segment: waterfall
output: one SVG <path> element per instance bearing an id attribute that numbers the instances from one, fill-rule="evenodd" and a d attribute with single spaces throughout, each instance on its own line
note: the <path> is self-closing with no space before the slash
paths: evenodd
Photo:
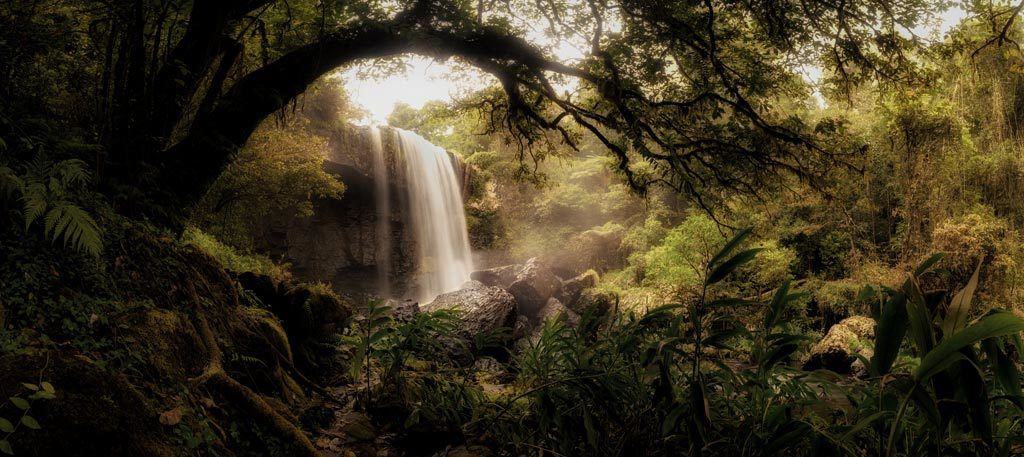
<path id="1" fill-rule="evenodd" d="M 369 131 L 372 154 L 372 166 L 374 177 L 374 191 L 376 202 L 377 217 L 376 232 L 376 258 L 378 281 L 378 294 L 383 297 L 390 297 L 391 234 L 390 220 L 391 216 L 391 211 L 388 172 L 388 166 L 379 129 L 372 126 Z"/>
<path id="2" fill-rule="evenodd" d="M 444 149 L 436 146 L 415 133 L 394 128 L 403 157 L 411 226 L 416 246 L 418 271 L 416 298 L 422 303 L 428 302 L 441 293 L 457 290 L 468 278 L 473 268 L 466 224 L 459 176 L 456 172 L 453 160 Z"/>

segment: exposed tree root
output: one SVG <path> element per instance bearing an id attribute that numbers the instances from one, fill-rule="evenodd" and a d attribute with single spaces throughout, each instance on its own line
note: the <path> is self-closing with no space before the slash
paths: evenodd
<path id="1" fill-rule="evenodd" d="M 207 386 L 216 389 L 233 401 L 248 409 L 258 417 L 278 430 L 281 434 L 292 438 L 295 445 L 303 451 L 303 455 L 314 456 L 320 455 L 308 437 L 297 427 L 279 413 L 256 393 L 227 374 L 223 367 L 222 352 L 206 319 L 197 311 L 195 315 L 203 342 L 209 353 L 209 363 L 202 374 L 189 380 L 193 387 Z"/>

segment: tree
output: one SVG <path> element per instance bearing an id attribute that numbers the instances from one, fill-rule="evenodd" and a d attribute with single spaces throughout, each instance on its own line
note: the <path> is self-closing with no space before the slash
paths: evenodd
<path id="1" fill-rule="evenodd" d="M 631 187 L 639 191 L 660 183 L 687 194 L 703 204 L 720 188 L 754 193 L 782 170 L 812 180 L 820 169 L 842 161 L 845 152 L 819 146 L 835 125 L 810 126 L 797 116 L 785 116 L 772 109 L 780 100 L 808 100 L 808 93 L 796 72 L 797 65 L 825 61 L 841 84 L 853 84 L 872 77 L 911 78 L 909 52 L 916 40 L 904 34 L 936 4 L 922 0 L 873 1 L 777 0 L 769 2 L 601 0 L 510 1 L 414 0 L 397 9 L 390 2 L 238 0 L 178 2 L 167 0 L 123 0 L 114 2 L 72 1 L 93 18 L 92 57 L 98 57 L 102 116 L 111 126 L 105 137 L 110 149 L 111 177 L 124 180 L 146 175 L 137 170 L 153 170 L 152 200 L 170 211 L 161 216 L 147 206 L 140 211 L 171 220 L 198 200 L 264 118 L 296 99 L 316 80 L 336 68 L 361 60 L 419 54 L 440 59 L 457 58 L 495 76 L 502 89 L 500 96 L 480 100 L 493 128 L 505 131 L 513 143 L 526 153 L 554 139 L 576 146 L 584 134 L 595 138 L 617 158 L 617 167 Z M 547 33 L 590 49 L 579 63 L 564 63 L 540 45 L 527 40 L 527 24 L 542 19 Z M 573 93 L 555 88 L 572 80 L 580 85 Z"/>

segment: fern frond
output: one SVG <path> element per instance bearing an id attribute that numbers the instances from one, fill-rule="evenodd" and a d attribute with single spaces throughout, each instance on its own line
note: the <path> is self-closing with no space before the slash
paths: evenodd
<path id="1" fill-rule="evenodd" d="M 85 162 L 79 159 L 68 159 L 54 164 L 50 172 L 51 180 L 51 189 L 55 191 L 62 191 L 68 188 L 78 186 L 87 185 L 91 179 Z"/>
<path id="2" fill-rule="evenodd" d="M 24 182 L 10 167 L 4 166 L 0 166 L 0 194 L 5 198 L 9 198 L 14 195 L 15 191 L 21 191 L 24 186 Z"/>
<path id="3" fill-rule="evenodd" d="M 24 205 L 24 218 L 26 231 L 31 226 L 33 222 L 43 215 L 48 205 L 47 193 L 45 187 L 42 183 L 29 181 L 22 189 L 22 198 Z"/>
<path id="4" fill-rule="evenodd" d="M 79 251 L 85 252 L 98 257 L 102 248 L 102 243 L 99 228 L 94 219 L 82 208 L 72 203 L 65 201 L 59 201 L 47 213 L 44 220 L 44 231 L 48 237 L 55 241 L 62 238 L 64 245 Z"/>

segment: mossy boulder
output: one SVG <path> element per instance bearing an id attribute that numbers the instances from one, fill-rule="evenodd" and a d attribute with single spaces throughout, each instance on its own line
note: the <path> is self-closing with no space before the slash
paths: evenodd
<path id="1" fill-rule="evenodd" d="M 569 308 L 578 314 L 583 315 L 589 313 L 597 317 L 607 316 L 609 312 L 619 304 L 616 295 L 610 292 L 602 291 L 594 289 L 583 289 L 576 300 L 572 302 Z"/>
<path id="2" fill-rule="evenodd" d="M 875 320 L 869 317 L 861 316 L 854 316 L 845 319 L 830 328 L 827 334 L 813 346 L 807 359 L 803 366 L 805 370 L 827 369 L 842 374 L 859 374 L 865 369 L 859 362 L 857 355 L 870 359 L 873 345 L 875 324 Z"/>
<path id="3" fill-rule="evenodd" d="M 599 278 L 597 273 L 593 269 L 569 279 L 563 281 L 558 298 L 565 305 L 571 307 L 575 305 L 583 291 L 587 289 L 592 288 L 597 284 Z"/>

